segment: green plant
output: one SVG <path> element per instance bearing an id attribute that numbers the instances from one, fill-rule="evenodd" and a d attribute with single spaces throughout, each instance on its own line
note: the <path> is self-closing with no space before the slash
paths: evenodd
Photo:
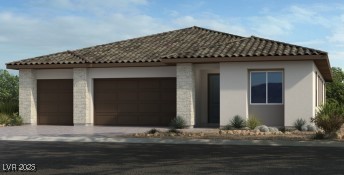
<path id="1" fill-rule="evenodd" d="M 12 113 L 14 114 L 10 115 L 10 120 L 11 118 L 9 125 L 12 126 L 17 126 L 22 125 L 23 121 L 22 117 L 18 114 L 20 113 Z"/>
<path id="2" fill-rule="evenodd" d="M 234 116 L 234 118 L 230 121 L 230 125 L 235 128 L 238 129 L 240 129 L 246 126 L 245 120 L 241 117 L 241 116 L 238 115 Z"/>
<path id="3" fill-rule="evenodd" d="M 339 104 L 338 102 L 328 102 L 321 106 L 320 106 L 319 110 L 314 118 L 310 120 L 315 123 L 317 127 L 321 129 L 325 132 L 325 136 L 330 137 L 334 135 L 336 131 L 337 131 L 341 128 L 344 123 L 344 106 Z"/>
<path id="4" fill-rule="evenodd" d="M 14 102 L 0 102 L 0 113 L 11 114 L 15 113 L 19 111 L 19 107 L 18 103 Z"/>
<path id="5" fill-rule="evenodd" d="M 228 124 L 224 126 L 220 129 L 225 130 L 232 130 L 234 128 L 229 124 Z"/>
<path id="6" fill-rule="evenodd" d="M 175 117 L 175 118 L 171 120 L 170 125 L 171 128 L 176 129 L 182 129 L 187 127 L 185 119 L 179 116 Z"/>
<path id="7" fill-rule="evenodd" d="M 336 101 L 337 102 L 341 104 L 344 104 L 344 72 L 341 68 L 337 67 L 332 67 L 331 69 L 333 80 L 334 81 L 326 83 L 326 95 L 327 101 L 330 100 Z"/>
<path id="8" fill-rule="evenodd" d="M 1 113 L 0 114 L 0 124 L 2 124 L 6 126 L 15 126 L 22 125 L 23 121 L 23 120 L 19 114 L 18 113 L 14 113 L 10 115 L 9 114 Z"/>
<path id="9" fill-rule="evenodd" d="M 148 131 L 146 132 L 149 134 L 154 134 L 159 132 L 160 131 L 154 128 L 152 129 L 151 129 Z"/>
<path id="10" fill-rule="evenodd" d="M 261 124 L 260 120 L 254 116 L 250 116 L 247 121 L 246 124 L 250 129 L 254 129 Z"/>
<path id="11" fill-rule="evenodd" d="M 302 131 L 302 125 L 303 127 L 306 123 L 306 120 L 305 120 L 301 118 L 297 119 L 294 123 L 294 126 L 297 130 Z"/>
<path id="12" fill-rule="evenodd" d="M 172 128 L 167 131 L 170 133 L 176 133 L 177 134 L 182 132 L 174 128 Z"/>
<path id="13" fill-rule="evenodd" d="M 18 103 L 19 93 L 19 78 L 20 77 L 11 75 L 7 70 L 0 70 L 0 102 L 3 103 Z"/>
<path id="14" fill-rule="evenodd" d="M 317 131 L 314 136 L 314 139 L 321 140 L 319 139 L 324 139 L 325 137 L 325 136 L 323 132 Z"/>
<path id="15" fill-rule="evenodd" d="M 10 116 L 9 115 L 4 113 L 0 113 L 0 125 L 6 125 L 7 126 L 10 122 Z"/>

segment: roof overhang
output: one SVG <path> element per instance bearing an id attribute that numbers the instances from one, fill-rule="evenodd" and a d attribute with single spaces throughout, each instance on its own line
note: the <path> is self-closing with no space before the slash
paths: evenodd
<path id="1" fill-rule="evenodd" d="M 131 63 L 99 63 L 95 64 L 91 63 L 75 64 L 45 64 L 23 65 L 15 65 L 7 64 L 6 67 L 8 69 L 60 69 L 83 68 L 100 68 L 123 67 L 146 67 L 163 66 L 174 65 L 178 63 L 194 63 L 198 64 L 205 63 L 233 62 L 253 62 L 276 61 L 304 61 L 306 60 L 313 61 L 322 75 L 325 81 L 330 82 L 332 81 L 332 75 L 329 60 L 327 55 L 308 55 L 306 56 L 267 56 L 245 57 L 215 57 L 217 58 L 212 57 L 204 58 L 189 58 L 167 59 L 163 59 L 159 62 L 153 62 Z"/>

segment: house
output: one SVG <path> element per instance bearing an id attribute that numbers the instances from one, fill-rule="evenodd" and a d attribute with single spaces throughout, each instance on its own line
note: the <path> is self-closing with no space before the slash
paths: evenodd
<path id="1" fill-rule="evenodd" d="M 236 114 L 244 117 L 255 116 L 261 120 L 264 124 L 272 126 L 292 126 L 296 119 L 303 118 L 309 121 L 315 114 L 317 107 L 325 102 L 325 82 L 332 81 L 329 59 L 327 53 L 323 51 L 253 36 L 249 37 L 244 37 L 198 27 L 192 27 L 183 29 L 70 51 L 66 51 L 8 63 L 6 68 L 19 70 L 20 82 L 19 98 L 20 104 L 20 114 L 26 123 L 34 125 L 105 125 L 166 126 L 174 116 L 182 116 L 190 127 L 208 127 L 226 125 Z"/>

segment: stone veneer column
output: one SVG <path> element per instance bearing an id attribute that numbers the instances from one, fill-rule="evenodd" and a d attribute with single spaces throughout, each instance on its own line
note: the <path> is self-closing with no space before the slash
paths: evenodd
<path id="1" fill-rule="evenodd" d="M 35 73 L 35 70 L 31 69 L 20 69 L 19 72 L 19 113 L 22 118 L 23 118 L 23 122 L 24 124 L 28 124 L 37 125 L 37 85 Z"/>
<path id="2" fill-rule="evenodd" d="M 74 68 L 73 71 L 73 121 L 74 125 L 88 125 L 91 123 L 90 120 L 90 108 L 89 97 L 90 97 L 87 78 L 88 80 L 88 69 L 86 68 Z"/>
<path id="3" fill-rule="evenodd" d="M 194 74 L 193 65 L 192 63 L 179 63 L 181 64 L 177 64 L 176 69 L 177 78 L 176 76 L 177 86 L 177 116 L 183 117 L 186 121 L 189 127 L 193 127 L 195 123 L 195 78 Z"/>

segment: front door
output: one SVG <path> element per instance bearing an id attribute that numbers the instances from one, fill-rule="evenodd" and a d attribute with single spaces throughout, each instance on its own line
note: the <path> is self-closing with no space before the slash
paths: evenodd
<path id="1" fill-rule="evenodd" d="M 220 85 L 219 74 L 209 74 L 208 77 L 208 123 L 212 123 L 217 124 L 219 123 L 220 113 Z"/>

